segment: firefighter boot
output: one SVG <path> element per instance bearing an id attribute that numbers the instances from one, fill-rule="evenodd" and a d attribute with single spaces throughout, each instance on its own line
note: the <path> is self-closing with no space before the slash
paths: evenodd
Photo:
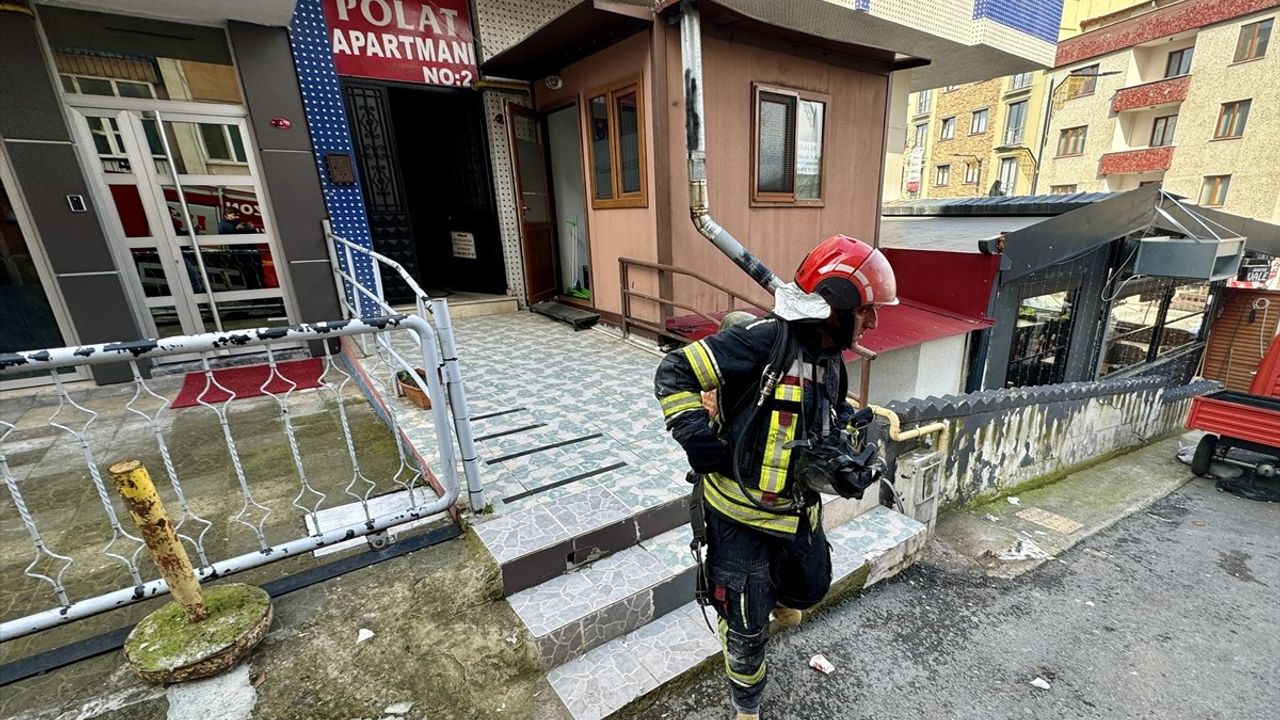
<path id="1" fill-rule="evenodd" d="M 798 626 L 802 620 L 802 611 L 778 605 L 774 608 L 773 615 L 774 619 L 782 626 L 788 628 L 792 628 Z"/>

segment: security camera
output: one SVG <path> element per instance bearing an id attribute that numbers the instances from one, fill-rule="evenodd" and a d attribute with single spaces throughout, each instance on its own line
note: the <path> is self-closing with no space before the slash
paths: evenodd
<path id="1" fill-rule="evenodd" d="M 552 75 L 545 78 L 545 84 L 548 89 L 553 90 L 558 90 L 564 85 L 561 77 L 557 75 Z"/>

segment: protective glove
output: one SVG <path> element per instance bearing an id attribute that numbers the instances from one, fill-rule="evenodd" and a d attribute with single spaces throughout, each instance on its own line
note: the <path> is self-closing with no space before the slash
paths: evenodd
<path id="1" fill-rule="evenodd" d="M 731 476 L 733 462 L 731 446 L 718 436 L 710 432 L 697 434 L 687 439 L 683 444 L 690 467 L 699 474 L 719 473 Z"/>

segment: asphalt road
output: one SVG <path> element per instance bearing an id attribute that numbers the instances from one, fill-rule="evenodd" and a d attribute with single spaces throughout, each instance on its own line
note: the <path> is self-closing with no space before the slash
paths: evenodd
<path id="1" fill-rule="evenodd" d="M 1280 718 L 1280 505 L 1253 502 L 1215 491 L 1210 482 L 1197 479 L 1163 500 L 1084 541 L 1061 558 L 1010 582 L 945 571 L 926 563 L 806 621 L 802 628 L 775 638 L 769 652 L 770 683 L 765 702 L 764 720 L 841 718 L 983 720 L 1010 718 L 1122 718 L 1267 720 Z M 651 706 L 632 708 L 621 717 L 708 719 L 732 718 L 722 673 L 709 671 L 685 687 L 664 689 Z M 823 675 L 806 667 L 810 657 L 819 651 L 837 666 L 833 675 Z M 1039 676 L 1051 685 L 1047 691 L 1028 684 Z"/>

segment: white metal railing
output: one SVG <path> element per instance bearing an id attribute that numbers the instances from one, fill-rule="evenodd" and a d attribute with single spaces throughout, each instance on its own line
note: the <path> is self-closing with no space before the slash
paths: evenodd
<path id="1" fill-rule="evenodd" d="M 424 368 L 441 368 L 438 333 L 424 318 L 408 315 L 388 315 L 361 319 L 0 354 L 0 375 L 45 370 L 52 377 L 56 402 L 45 425 L 57 432 L 48 438 L 51 452 L 68 444 L 79 453 L 78 467 L 33 481 L 9 462 L 32 439 L 19 418 L 0 416 L 0 477 L 33 549 L 33 559 L 17 574 L 22 562 L 0 562 L 0 582 L 11 592 L 23 586 L 19 613 L 40 607 L 38 585 L 45 585 L 56 603 L 50 608 L 0 622 L 0 638 L 6 641 L 168 592 L 164 580 L 151 578 L 139 560 L 144 544 L 122 524 L 100 470 L 126 452 L 160 459 L 150 468 L 164 494 L 169 495 L 175 529 L 198 563 L 197 576 L 202 581 L 240 572 L 450 510 L 460 492 L 441 376 L 434 371 L 413 379 L 431 399 L 441 477 L 439 481 L 395 421 L 394 406 L 385 415 L 399 457 L 359 456 L 350 415 L 365 404 L 349 391 L 353 383 L 367 394 L 372 383 L 386 384 L 383 402 L 396 405 L 397 374 L 414 366 L 397 353 L 378 353 L 374 370 L 367 370 L 350 354 L 350 343 L 335 354 L 331 339 L 349 337 L 374 338 L 375 347 L 389 347 L 392 332 L 413 332 Z M 221 383 L 211 363 L 228 346 L 261 348 L 269 368 L 258 394 L 271 399 L 256 409 L 274 416 L 279 425 L 242 415 L 236 392 Z M 147 378 L 150 359 L 196 354 L 204 382 L 193 407 L 176 410 L 162 393 L 164 382 Z M 59 368 L 126 363 L 132 372 L 133 394 L 123 406 L 91 397 L 94 389 L 69 389 Z M 342 437 L 310 438 L 346 461 L 308 462 L 294 417 L 303 406 L 320 402 L 327 418 L 334 408 Z M 283 348 L 310 341 L 323 347 L 318 390 L 304 395 L 280 367 Z M 174 442 L 176 421 L 210 422 L 199 442 Z M 227 480 L 210 481 L 207 467 L 213 456 L 230 463 Z M 263 463 L 252 448 L 287 448 L 288 458 Z M 386 477 L 365 469 L 370 462 L 384 462 Z M 76 530 L 67 529 L 73 515 Z"/>
<path id="2" fill-rule="evenodd" d="M 1013 146 L 1022 144 L 1024 133 L 1024 128 L 1020 127 L 1013 128 L 1006 128 L 1004 135 L 1004 146 Z"/>
<path id="3" fill-rule="evenodd" d="M 359 245 L 333 233 L 331 223 L 326 219 L 323 224 L 328 244 L 338 297 L 348 317 L 357 318 L 397 313 L 385 300 L 381 276 L 381 266 L 385 266 L 397 274 L 414 294 L 418 318 L 435 323 L 442 364 L 440 370 L 447 394 L 449 413 L 452 418 L 467 484 L 471 510 L 478 512 L 486 508 L 479 470 L 479 463 L 454 333 L 447 301 L 441 298 L 432 298 L 399 263 L 369 248 Z M 373 278 L 372 288 L 358 279 L 357 258 L 366 258 Z M 387 342 L 384 351 L 395 353 Z"/>

